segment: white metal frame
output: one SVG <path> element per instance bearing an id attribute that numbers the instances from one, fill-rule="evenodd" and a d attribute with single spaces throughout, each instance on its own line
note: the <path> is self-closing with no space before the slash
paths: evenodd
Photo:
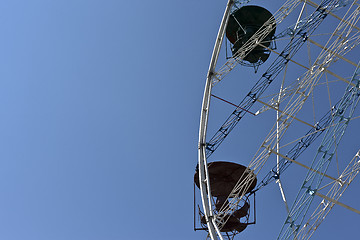
<path id="1" fill-rule="evenodd" d="M 209 234 L 212 239 L 218 239 L 217 236 L 219 236 L 221 240 L 223 239 L 219 229 L 215 223 L 215 217 L 213 214 L 211 199 L 212 200 L 208 170 L 206 156 L 206 137 L 207 127 L 209 112 L 211 93 L 212 86 L 212 82 L 214 75 L 215 68 L 218 58 L 223 40 L 226 27 L 232 7 L 234 3 L 233 0 L 229 0 L 226 7 L 225 12 L 222 19 L 216 40 L 210 64 L 207 76 L 204 93 L 200 121 L 198 152 L 199 183 L 203 208 L 206 221 L 208 228 Z"/>
<path id="2" fill-rule="evenodd" d="M 240 59 L 242 59 L 273 30 L 275 23 L 278 24 L 284 20 L 301 2 L 308 3 L 308 0 L 288 0 L 283 5 L 274 15 L 275 19 L 271 19 L 245 44 L 240 48 L 234 58 L 230 58 L 217 72 L 215 70 L 224 36 L 227 23 L 234 1 L 228 0 L 226 7 L 217 36 L 210 63 L 205 85 L 200 121 L 198 149 L 198 160 L 200 191 L 202 204 L 210 238 L 214 240 L 219 239 L 223 240 L 220 230 L 227 221 L 227 216 L 230 216 L 235 210 L 242 197 L 246 193 L 255 177 L 261 169 L 271 154 L 279 155 L 279 142 L 312 91 L 313 87 L 331 64 L 340 56 L 346 55 L 347 51 L 360 43 L 360 32 L 350 30 L 354 28 L 349 22 L 354 22 L 354 18 L 359 18 L 356 11 L 347 19 L 343 19 L 336 31 L 343 30 L 342 34 L 338 32 L 332 36 L 341 36 L 338 41 L 335 40 L 332 45 L 326 47 L 319 56 L 312 67 L 299 79 L 292 85 L 294 89 L 282 89 L 278 95 L 267 105 L 276 107 L 287 94 L 296 92 L 297 97 L 293 97 L 283 111 L 278 113 L 276 124 L 276 128 L 270 133 L 250 163 L 249 168 L 254 174 L 248 174 L 242 181 L 237 183 L 229 197 L 229 201 L 219 210 L 222 214 L 218 216 L 214 216 L 212 202 L 211 190 L 207 165 L 206 152 L 206 137 L 212 87 L 226 76 L 230 71 L 236 67 Z M 267 107 L 258 113 L 271 108 Z M 344 38 L 348 38 L 348 41 L 343 41 Z M 358 174 L 358 161 L 356 167 Z M 281 184 L 279 189 L 282 191 Z"/>

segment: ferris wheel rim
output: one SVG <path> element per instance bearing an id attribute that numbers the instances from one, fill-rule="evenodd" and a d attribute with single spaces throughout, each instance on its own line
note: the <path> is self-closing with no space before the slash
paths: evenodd
<path id="1" fill-rule="evenodd" d="M 211 93 L 212 83 L 213 74 L 220 51 L 220 48 L 224 37 L 225 29 L 234 1 L 232 0 L 228 0 L 228 1 L 220 26 L 213 51 L 206 80 L 201 113 L 200 120 L 199 138 L 198 149 L 198 157 L 199 179 L 201 195 L 202 203 L 204 210 L 205 217 L 208 228 L 209 234 L 212 239 L 217 239 L 217 236 L 220 236 L 220 239 L 223 240 L 212 213 L 211 195 L 209 178 L 207 165 L 206 152 L 206 139 L 207 125 L 209 113 L 209 109 Z"/>

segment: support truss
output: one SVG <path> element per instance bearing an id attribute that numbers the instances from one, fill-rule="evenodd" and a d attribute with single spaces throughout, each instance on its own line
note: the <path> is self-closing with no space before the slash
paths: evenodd
<path id="1" fill-rule="evenodd" d="M 323 21 L 328 14 L 328 12 L 333 10 L 338 4 L 339 0 L 327 0 L 322 3 L 313 13 L 298 24 L 293 34 L 292 39 L 276 59 L 253 87 L 247 95 L 238 106 L 231 114 L 207 144 L 206 151 L 206 156 L 207 158 L 215 151 L 237 124 L 245 115 L 273 81 L 284 68 L 290 60 L 298 51 L 308 38 Z M 269 34 L 273 28 L 272 28 L 271 19 L 269 19 L 270 23 L 266 23 L 269 30 L 264 37 Z M 237 53 L 246 55 L 249 51 L 245 51 L 243 52 L 242 48 Z M 289 7 L 285 7 L 278 11 L 282 12 Z M 263 26 L 253 37 L 259 32 L 263 31 Z M 255 44 L 250 50 L 250 51 L 257 45 Z M 250 39 L 244 46 L 252 40 Z M 260 38 L 258 42 L 262 42 Z M 287 16 L 285 13 L 283 17 Z M 288 3 L 293 1 L 288 1 Z"/>
<path id="2" fill-rule="evenodd" d="M 283 114 L 281 114 L 278 120 L 279 124 L 279 128 L 271 132 L 270 133 L 254 157 L 249 166 L 256 175 L 261 169 L 271 154 L 271 151 L 275 149 L 278 142 L 283 136 L 293 120 L 294 119 L 288 116 L 296 116 L 302 107 L 304 103 L 323 74 L 325 69 L 327 68 L 337 59 L 335 55 L 329 54 L 324 50 L 319 56 L 310 70 L 299 79 L 298 87 L 285 109 Z M 250 173 L 242 181 L 237 183 L 229 197 L 229 202 L 220 209 L 220 212 L 216 219 L 216 223 L 220 230 L 227 220 L 226 216 L 230 216 L 236 208 L 242 197 L 248 189 L 250 185 L 255 179 Z M 337 29 L 338 33 L 340 30 L 344 33 L 340 35 L 342 40 L 340 41 L 334 34 L 333 36 L 335 39 L 328 48 L 340 54 L 342 54 L 351 45 L 355 42 L 347 41 L 341 41 L 344 39 L 348 39 L 352 32 L 346 27 L 339 26 Z M 337 1 L 329 3 L 325 8 L 329 10 L 332 9 L 336 6 Z"/>
<path id="3" fill-rule="evenodd" d="M 327 192 L 326 196 L 337 201 L 338 201 L 345 191 L 356 177 L 360 171 L 360 149 L 349 163 L 339 178 L 343 184 L 339 184 L 339 182 L 334 182 L 331 187 L 329 191 Z M 335 203 L 331 201 L 323 200 L 319 204 L 306 223 L 302 227 L 297 234 L 296 239 L 301 240 L 310 238 L 318 228 L 335 205 Z"/>
<path id="4" fill-rule="evenodd" d="M 325 173 L 330 163 L 337 148 L 338 143 L 340 141 L 357 106 L 360 98 L 360 70 L 357 68 L 351 82 L 356 86 L 349 85 L 342 100 L 340 101 L 339 108 L 333 111 L 332 127 L 328 128 L 321 144 L 311 165 L 312 168 L 320 172 Z M 292 236 L 295 237 L 303 220 L 305 217 L 312 201 L 322 181 L 324 176 L 313 171 L 309 171 L 305 179 L 287 218 L 281 232 L 280 233 L 278 239 L 288 239 Z M 345 112 L 347 116 L 343 116 Z"/>

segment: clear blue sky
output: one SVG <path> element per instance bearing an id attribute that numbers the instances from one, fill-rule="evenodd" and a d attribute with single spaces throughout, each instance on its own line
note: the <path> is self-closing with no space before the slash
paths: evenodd
<path id="1" fill-rule="evenodd" d="M 204 84 L 213 45 L 226 1 L 167 1 L 71 0 L 61 1 L 39 0 L 28 1 L 18 0 L 5 0 L 0 3 L 0 27 L 1 31 L 0 82 L 0 240 L 78 240 L 205 239 L 204 232 L 193 232 L 193 176 L 197 158 L 198 125 Z M 281 227 L 271 223 L 272 216 L 277 214 L 270 201 L 281 201 L 276 186 L 259 196 L 258 223 L 246 232 L 248 239 L 273 239 Z M 360 217 L 337 207 L 329 217 L 329 222 L 321 226 L 324 239 L 339 239 L 340 233 L 333 234 L 333 229 L 341 226 L 341 232 L 353 240 L 358 232 L 352 229 L 360 223 Z M 358 199 L 360 195 L 354 187 L 345 202 L 359 209 Z M 332 230 L 331 235 L 327 235 L 327 230 Z"/>

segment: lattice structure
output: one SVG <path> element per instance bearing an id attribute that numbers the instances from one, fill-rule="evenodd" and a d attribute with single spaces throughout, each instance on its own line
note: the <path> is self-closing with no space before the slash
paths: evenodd
<path id="1" fill-rule="evenodd" d="M 332 62 L 336 60 L 335 56 L 324 51 L 318 58 L 312 68 L 303 75 L 299 81 L 298 87 L 296 91 L 296 95 L 292 95 L 292 99 L 278 119 L 280 125 L 278 129 L 274 129 L 263 143 L 257 154 L 249 165 L 249 168 L 258 173 L 269 157 L 272 153 L 276 153 L 276 145 L 292 122 L 293 120 L 292 116 L 296 116 L 297 112 L 299 112 L 304 103 L 312 91 L 314 86 L 318 81 L 326 68 L 330 66 Z M 241 194 L 234 194 L 229 196 L 231 199 L 227 207 L 226 205 L 223 210 L 225 214 L 230 214 L 236 207 L 237 203 L 241 198 Z M 328 48 L 335 52 L 340 52 L 346 50 L 350 42 L 335 41 L 333 45 Z M 244 180 L 235 187 L 233 192 L 243 192 L 248 184 Z M 338 4 L 338 1 L 331 1 L 331 5 L 326 5 L 326 9 L 331 10 Z M 219 229 L 226 222 L 225 218 L 218 219 Z M 320 18 L 317 19 L 324 19 L 317 12 L 314 14 Z M 249 178 L 246 181 L 252 182 L 254 180 Z M 280 133 L 280 139 L 279 136 L 279 131 Z M 315 17 L 313 18 L 315 22 Z"/>
<path id="2" fill-rule="evenodd" d="M 235 235 L 228 236 L 221 231 L 228 219 L 235 211 L 258 174 L 271 155 L 280 156 L 280 160 L 257 186 L 256 191 L 279 177 L 295 159 L 299 157 L 321 134 L 325 134 L 325 139 L 314 160 L 314 164 L 310 167 L 308 180 L 302 186 L 307 195 L 314 196 L 319 185 L 308 185 L 310 180 L 320 184 L 330 159 L 337 146 L 337 142 L 332 141 L 331 137 L 335 135 L 338 142 L 345 130 L 351 115 L 357 103 L 359 86 L 356 73 L 351 81 L 338 76 L 340 80 L 349 83 L 348 91 L 339 102 L 314 125 L 284 156 L 277 149 L 279 143 L 318 83 L 325 73 L 332 74 L 328 69 L 332 64 L 345 55 L 360 43 L 360 31 L 353 31 L 359 19 L 359 7 L 351 12 L 345 19 L 341 19 L 340 23 L 330 38 L 326 46 L 322 46 L 323 50 L 309 69 L 292 84 L 282 90 L 262 108 L 256 113 L 259 114 L 270 109 L 274 109 L 280 112 L 278 108 L 280 102 L 286 100 L 286 106 L 279 115 L 274 127 L 264 141 L 248 166 L 249 171 L 255 173 L 241 177 L 223 206 L 215 211 L 213 198 L 211 194 L 211 184 L 207 164 L 207 159 L 219 146 L 238 123 L 256 102 L 261 102 L 260 98 L 270 85 L 287 66 L 303 45 L 311 41 L 309 37 L 315 31 L 328 15 L 354 1 L 324 0 L 319 5 L 307 0 L 289 0 L 274 14 L 274 18 L 270 18 L 238 51 L 233 58 L 228 59 L 219 70 L 215 70 L 220 51 L 220 47 L 223 41 L 226 24 L 232 9 L 241 7 L 241 3 L 248 3 L 249 1 L 235 1 L 229 0 L 221 23 L 207 77 L 205 88 L 201 115 L 199 137 L 199 185 L 203 208 L 203 212 L 207 227 L 208 237 L 212 239 L 232 239 Z M 275 27 L 286 19 L 285 18 L 301 4 L 309 4 L 316 7 L 313 13 L 304 18 L 298 20 L 296 24 L 281 33 L 291 38 L 275 60 L 254 85 L 249 92 L 211 139 L 206 142 L 206 137 L 211 94 L 212 88 L 237 66 L 241 60 L 249 54 Z M 289 216 L 280 239 L 287 239 L 298 234 L 303 217 L 294 216 L 293 210 Z M 304 209 L 293 207 L 300 216 L 310 203 L 309 198 L 304 198 Z"/>
<path id="3" fill-rule="evenodd" d="M 342 173 L 338 179 L 342 182 L 334 181 L 331 187 L 326 196 L 336 201 L 338 201 L 345 191 L 353 181 L 360 171 L 360 152 L 359 150 Z M 318 206 L 307 221 L 298 232 L 295 238 L 299 240 L 305 239 L 309 239 L 316 230 L 320 225 L 335 205 L 334 201 L 330 201 L 325 199 L 320 202 Z"/>
<path id="4" fill-rule="evenodd" d="M 279 55 L 273 63 L 257 82 L 247 95 L 238 106 L 231 114 L 224 123 L 214 135 L 207 143 L 207 147 L 206 156 L 209 157 L 219 146 L 254 104 L 257 100 L 285 67 L 291 59 L 298 51 L 307 40 L 308 36 L 320 25 L 328 14 L 328 12 L 333 10 L 337 6 L 339 1 L 333 0 L 323 1 L 321 6 L 314 11 L 311 15 L 298 24 L 292 35 L 292 39 Z M 302 1 L 289 1 L 284 4 L 284 6 L 274 15 L 275 19 L 270 19 L 264 25 L 243 47 L 238 51 L 237 55 L 226 62 L 224 66 L 226 66 L 224 70 L 220 70 L 215 74 L 215 78 L 217 79 L 229 72 L 236 66 L 238 62 L 237 58 L 243 58 L 256 46 L 255 42 L 261 42 L 275 27 L 277 22 L 278 24 Z"/>
<path id="5" fill-rule="evenodd" d="M 278 239 L 288 239 L 295 236 L 299 230 L 301 224 L 305 217 L 311 203 L 319 187 L 337 148 L 338 143 L 341 139 L 356 108 L 360 98 L 360 72 L 358 68 L 353 77 L 351 82 L 337 108 L 333 110 L 332 117 L 332 124 L 330 128 L 326 129 L 325 135 L 321 144 L 318 149 L 315 157 L 311 165 L 312 170 L 309 170 L 298 195 L 292 207 L 281 232 Z"/>

